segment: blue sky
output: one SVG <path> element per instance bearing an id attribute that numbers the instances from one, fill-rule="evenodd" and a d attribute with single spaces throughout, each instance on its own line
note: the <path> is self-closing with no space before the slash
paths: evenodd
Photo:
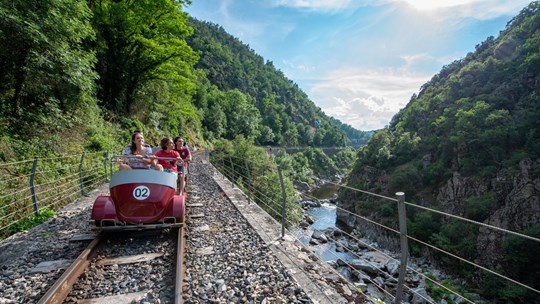
<path id="1" fill-rule="evenodd" d="M 248 45 L 266 60 L 270 61 L 305 92 L 313 102 L 327 114 L 360 130 L 373 130 L 387 126 L 393 115 L 406 105 L 414 93 L 445 65 L 464 57 L 489 36 L 497 37 L 509 21 L 531 2 L 522 0 L 194 0 L 185 10 L 195 18 L 221 25 L 226 31 Z"/>

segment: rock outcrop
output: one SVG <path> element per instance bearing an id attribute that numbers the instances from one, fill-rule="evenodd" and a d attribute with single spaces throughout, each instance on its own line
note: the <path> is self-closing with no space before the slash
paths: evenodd
<path id="1" fill-rule="evenodd" d="M 491 211 L 481 222 L 504 229 L 519 232 L 531 227 L 540 223 L 540 178 L 538 173 L 540 169 L 540 160 L 527 159 L 520 162 L 517 167 L 499 170 L 494 177 L 467 177 L 454 172 L 452 177 L 436 190 L 436 202 L 430 203 L 442 207 L 440 211 L 463 217 L 467 216 L 466 211 L 471 199 L 488 195 L 494 201 L 489 204 Z M 355 204 L 356 199 L 344 196 L 338 206 L 348 211 L 342 211 L 338 209 L 337 216 L 338 221 L 357 231 L 362 231 L 365 236 L 375 241 L 385 248 L 392 250 L 398 249 L 397 239 L 388 230 L 379 228 L 363 220 L 352 214 L 365 214 L 365 210 L 361 210 L 360 204 Z M 477 262 L 483 265 L 495 265 L 500 262 L 503 257 L 502 244 L 509 234 L 487 227 L 480 227 L 476 243 L 477 252 L 489 252 L 489 254 L 482 254 Z M 362 183 L 369 192 L 378 187 L 381 193 L 387 193 L 389 176 L 385 171 L 381 171 L 367 166 L 352 178 Z M 381 219 L 380 214 L 370 214 L 371 219 Z M 391 228 L 397 228 L 397 223 L 387 223 Z M 442 220 L 449 221 L 450 217 Z"/>

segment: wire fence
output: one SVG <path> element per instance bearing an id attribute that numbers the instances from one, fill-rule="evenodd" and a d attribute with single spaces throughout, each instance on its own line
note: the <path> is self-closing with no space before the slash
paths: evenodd
<path id="1" fill-rule="evenodd" d="M 410 302 L 414 299 L 428 303 L 439 303 L 443 299 L 448 303 L 481 303 L 474 286 L 464 286 L 465 279 L 459 279 L 460 284 L 450 284 L 448 276 L 435 277 L 428 269 L 421 269 L 414 263 L 410 263 L 409 245 L 415 246 L 415 251 L 430 255 L 437 255 L 456 264 L 466 265 L 479 273 L 487 274 L 524 289 L 540 298 L 538 287 L 526 284 L 505 274 L 503 269 L 494 269 L 435 245 L 407 234 L 407 213 L 426 212 L 442 218 L 441 221 L 456 221 L 479 228 L 488 229 L 530 242 L 538 246 L 540 239 L 526 234 L 479 222 L 407 201 L 404 193 L 396 193 L 396 197 L 389 197 L 340 184 L 329 182 L 342 191 L 346 192 L 357 200 L 368 201 L 367 206 L 384 206 L 385 216 L 378 219 L 369 218 L 370 208 L 350 211 L 336 204 L 336 212 L 348 220 L 350 225 L 364 227 L 368 233 L 337 227 L 332 231 L 315 231 L 320 240 L 315 239 L 314 243 L 330 241 L 343 251 L 352 255 L 354 259 L 344 260 L 334 251 L 334 256 L 341 270 L 351 282 L 363 290 L 368 284 L 377 288 L 387 302 L 399 303 Z M 297 215 L 300 199 L 299 194 L 288 191 L 287 185 L 294 182 L 286 175 L 284 184 L 280 166 L 269 166 L 245 159 L 211 153 L 210 161 L 216 169 L 245 193 L 249 200 L 256 203 L 278 221 L 282 223 L 282 237 L 286 228 L 290 229 L 300 241 L 304 237 L 300 229 L 294 229 L 302 219 Z M 382 243 L 398 249 L 399 254 L 392 254 L 370 239 L 382 236 L 386 239 Z M 365 250 L 375 252 L 384 261 L 366 258 Z M 318 201 L 317 198 L 307 196 L 309 200 Z M 429 292 L 437 294 L 431 296 Z"/>
<path id="2" fill-rule="evenodd" d="M 426 288 L 442 290 L 449 295 L 448 300 L 455 303 L 475 303 L 479 300 L 463 286 L 454 286 L 409 263 L 409 246 L 422 247 L 421 251 L 436 254 L 457 264 L 464 264 L 480 273 L 485 273 L 524 289 L 540 298 L 539 288 L 522 282 L 517 278 L 506 275 L 502 269 L 494 269 L 454 252 L 412 236 L 407 233 L 408 226 L 406 213 L 425 212 L 441 217 L 440 221 L 453 221 L 460 222 L 466 234 L 468 226 L 496 231 L 500 235 L 507 235 L 524 240 L 536 246 L 540 243 L 540 239 L 529 235 L 476 221 L 407 201 L 404 194 L 398 192 L 394 198 L 339 184 L 329 182 L 364 204 L 362 210 L 352 210 L 336 205 L 335 210 L 356 226 L 365 227 L 365 231 L 374 231 L 372 235 L 337 227 L 330 233 L 320 232 L 326 239 L 354 257 L 353 261 L 342 259 L 335 253 L 336 261 L 353 284 L 361 288 L 369 284 L 376 287 L 387 301 L 398 303 L 417 297 L 428 303 L 438 303 L 426 292 Z M 0 164 L 0 238 L 4 238 L 16 232 L 19 223 L 46 210 L 57 210 L 106 182 L 114 170 L 107 151 L 80 154 L 18 161 Z M 297 228 L 304 217 L 299 195 L 294 189 L 291 177 L 278 166 L 267 165 L 243 158 L 212 154 L 209 158 L 214 167 L 245 193 L 249 201 L 257 204 L 282 224 L 282 236 L 287 228 L 295 232 L 299 240 L 303 237 Z M 383 235 L 388 239 L 386 243 L 400 249 L 400 254 L 390 254 L 368 239 Z M 370 206 L 386 206 L 382 209 L 385 213 L 384 220 L 369 218 Z M 363 253 L 364 248 L 384 257 L 385 263 L 367 259 Z M 317 200 L 313 196 L 308 199 Z"/>
<path id="3" fill-rule="evenodd" d="M 82 152 L 81 154 L 67 155 L 43 158 L 36 157 L 32 159 L 6 163 L 0 163 L 0 239 L 5 238 L 21 229 L 21 223 L 30 218 L 39 216 L 45 210 L 56 211 L 90 191 L 108 181 L 108 152 Z"/>

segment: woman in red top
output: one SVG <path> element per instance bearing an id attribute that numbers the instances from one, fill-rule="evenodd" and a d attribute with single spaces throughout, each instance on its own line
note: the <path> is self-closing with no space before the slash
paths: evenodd
<path id="1" fill-rule="evenodd" d="M 187 166 L 192 159 L 192 157 L 190 151 L 182 137 L 179 136 L 174 139 L 175 146 L 174 150 L 177 151 L 184 162 L 184 164 L 179 164 L 177 169 L 182 173 L 184 172 L 184 165 L 186 165 Z"/>
<path id="2" fill-rule="evenodd" d="M 174 150 L 178 152 L 183 160 L 185 161 L 183 162 L 189 163 L 192 159 L 190 151 L 182 137 L 179 136 L 174 139 L 175 145 L 175 146 Z"/>
<path id="3" fill-rule="evenodd" d="M 173 173 L 177 175 L 178 173 L 177 166 L 177 162 L 181 162 L 182 160 L 179 153 L 177 151 L 173 150 L 174 146 L 173 140 L 170 138 L 162 138 L 160 145 L 162 150 L 157 151 L 155 154 L 156 157 L 170 158 L 172 159 L 158 159 L 158 163 L 163 166 L 163 171 Z"/>

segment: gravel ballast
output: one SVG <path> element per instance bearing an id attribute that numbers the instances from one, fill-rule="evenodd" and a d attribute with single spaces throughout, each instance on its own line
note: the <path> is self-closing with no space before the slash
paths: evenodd
<path id="1" fill-rule="evenodd" d="M 223 189 L 215 182 L 214 167 L 197 159 L 191 163 L 188 185 L 186 228 L 187 233 L 185 263 L 186 270 L 182 297 L 185 303 L 342 303 L 353 302 L 350 297 L 354 291 L 338 278 L 321 273 L 321 261 L 308 252 L 298 253 L 304 249 L 295 243 L 283 242 L 277 245 L 264 240 L 232 202 Z M 15 303 L 36 303 L 39 299 L 62 273 L 66 266 L 43 272 L 34 272 L 37 265 L 47 261 L 64 261 L 64 265 L 76 258 L 88 244 L 89 240 L 73 241 L 73 237 L 92 233 L 90 218 L 91 207 L 97 195 L 109 192 L 106 184 L 59 211 L 53 219 L 30 230 L 13 235 L 0 243 L 0 304 Z M 140 253 L 165 251 L 164 257 L 140 264 L 136 267 L 112 266 L 101 267 L 116 272 L 109 280 L 101 281 L 98 289 L 91 285 L 91 275 L 85 275 L 77 293 L 87 292 L 87 297 L 110 296 L 112 290 L 114 294 L 144 292 L 136 303 L 168 303 L 172 296 L 166 292 L 172 283 L 170 270 L 162 270 L 165 264 L 170 264 L 174 246 L 165 246 L 148 243 Z M 305 283 L 294 275 L 299 270 L 292 270 L 288 265 L 284 266 L 283 258 L 303 258 L 302 271 L 316 281 L 315 293 L 323 294 L 314 300 L 313 291 L 307 291 Z M 103 272 L 89 271 L 103 277 Z M 163 235 L 164 242 L 172 243 Z M 276 246 L 282 250 L 276 254 Z"/>

